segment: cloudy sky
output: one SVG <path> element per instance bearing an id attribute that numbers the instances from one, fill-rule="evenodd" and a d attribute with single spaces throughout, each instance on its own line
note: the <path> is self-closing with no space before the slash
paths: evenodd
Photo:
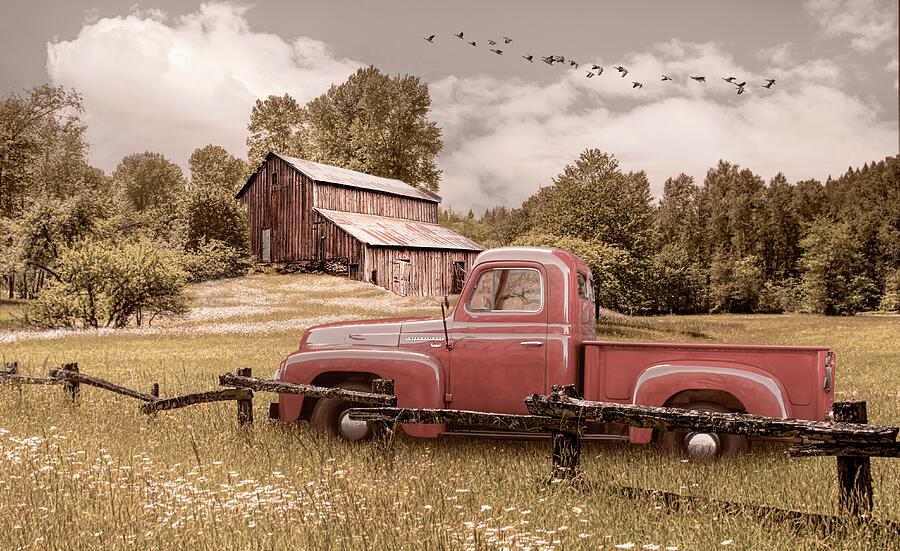
<path id="1" fill-rule="evenodd" d="M 444 206 L 477 211 L 499 204 L 515 206 L 555 176 L 585 148 L 596 147 L 615 155 L 625 170 L 645 170 L 657 196 L 666 178 L 685 172 L 699 181 L 720 158 L 736 163 L 768 179 L 781 170 L 792 181 L 838 175 L 849 167 L 899 153 L 900 145 L 898 114 L 898 4 L 896 0 L 720 1 L 591 1 L 577 2 L 392 0 L 380 2 L 338 0 L 242 3 L 159 0 L 134 5 L 108 0 L 0 0 L 0 94 L 48 82 L 75 88 L 83 94 L 93 163 L 110 172 L 126 153 L 156 150 L 184 167 L 193 149 L 214 142 L 245 158 L 246 125 L 254 99 L 287 92 L 303 103 L 370 63 L 388 73 L 420 75 L 430 86 L 434 118 L 441 126 L 446 144 L 439 161 Z M 539 57 L 555 53 L 581 62 L 580 68 L 540 63 Z M 747 82 L 745 94 L 720 79 L 730 75 Z M 602 76 L 585 78 L 591 63 L 605 67 Z M 489 38 L 501 42 L 502 57 L 490 52 Z M 620 79 L 614 65 L 628 67 L 628 77 Z M 777 79 L 771 90 L 760 87 L 765 78 Z M 691 74 L 707 76 L 705 85 L 689 79 Z M 452 35 L 461 31 L 477 48 Z M 436 34 L 433 45 L 422 37 Z M 534 64 L 520 57 L 534 54 Z"/>

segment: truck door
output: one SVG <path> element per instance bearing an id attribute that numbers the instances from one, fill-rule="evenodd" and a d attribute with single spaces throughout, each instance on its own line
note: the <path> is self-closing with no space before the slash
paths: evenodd
<path id="1" fill-rule="evenodd" d="M 452 337 L 453 345 L 450 354 L 449 408 L 456 409 L 510 413 L 527 413 L 523 400 L 526 395 L 545 392 L 547 327 L 548 319 L 546 276 L 540 264 L 524 266 L 518 263 L 514 266 L 484 264 L 472 275 L 475 282 L 468 295 L 454 310 Z"/>

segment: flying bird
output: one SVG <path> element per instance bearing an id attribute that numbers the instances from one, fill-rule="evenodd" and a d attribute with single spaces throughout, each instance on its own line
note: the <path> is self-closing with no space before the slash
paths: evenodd
<path id="1" fill-rule="evenodd" d="M 602 75 L 602 74 L 604 70 L 602 67 L 598 67 L 596 75 L 598 76 Z"/>
<path id="2" fill-rule="evenodd" d="M 765 79 L 767 83 L 761 86 L 768 89 L 770 89 L 775 82 L 775 79 Z"/>
<path id="3" fill-rule="evenodd" d="M 596 75 L 593 72 L 589 71 L 585 74 L 586 78 L 592 78 Z"/>
<path id="4" fill-rule="evenodd" d="M 504 36 L 503 39 L 505 44 L 512 42 L 512 39 Z"/>
<path id="5" fill-rule="evenodd" d="M 495 45 L 497 44 L 496 41 L 492 40 L 489 40 L 489 45 Z"/>
<path id="6" fill-rule="evenodd" d="M 423 38 L 425 40 L 429 42 L 429 43 L 433 43 L 435 36 L 434 34 L 428 36 Z"/>
<path id="7" fill-rule="evenodd" d="M 745 91 L 743 86 L 738 86 L 737 93 L 739 95 L 744 93 Z"/>
<path id="8" fill-rule="evenodd" d="M 661 75 L 661 81 L 671 81 L 672 79 L 666 75 Z"/>
<path id="9" fill-rule="evenodd" d="M 522 58 L 527 60 L 528 61 L 533 63 L 533 57 L 532 55 L 529 55 L 525 56 L 521 56 Z"/>
<path id="10" fill-rule="evenodd" d="M 460 33 L 453 35 L 461 39 L 463 39 L 464 35 L 464 32 L 458 32 Z"/>
<path id="11" fill-rule="evenodd" d="M 623 78 L 628 74 L 628 70 L 621 66 L 616 66 L 615 69 L 621 73 L 621 77 Z"/>
<path id="12" fill-rule="evenodd" d="M 572 66 L 577 69 L 579 67 L 579 63 L 573 60 L 570 60 L 569 62 L 570 66 Z"/>
<path id="13" fill-rule="evenodd" d="M 477 45 L 475 41 L 470 41 L 467 43 L 473 46 L 473 47 L 477 47 Z"/>
<path id="14" fill-rule="evenodd" d="M 592 70 L 602 70 L 602 67 L 598 65 L 594 64 L 592 66 Z"/>
<path id="15" fill-rule="evenodd" d="M 690 78 L 696 81 L 703 83 L 705 83 L 706 80 L 704 76 L 690 76 Z"/>
<path id="16" fill-rule="evenodd" d="M 551 65 L 553 64 L 555 60 L 553 57 L 554 56 L 545 56 L 547 57 L 542 57 L 541 60 L 549 65 Z"/>
<path id="17" fill-rule="evenodd" d="M 502 55 L 503 53 L 503 51 L 498 49 L 492 49 L 489 51 L 493 52 L 498 55 Z"/>
<path id="18" fill-rule="evenodd" d="M 739 88 L 742 88 L 747 84 L 745 80 L 744 82 L 738 83 L 732 83 Z"/>
<path id="19" fill-rule="evenodd" d="M 564 56 L 558 55 L 554 55 L 552 56 L 554 60 L 554 61 L 559 63 L 563 63 L 566 61 L 565 60 Z"/>
<path id="20" fill-rule="evenodd" d="M 632 83 L 633 86 L 631 87 L 636 88 L 642 88 L 642 83 L 634 81 Z"/>
<path id="21" fill-rule="evenodd" d="M 725 78 L 723 76 L 722 80 L 729 83 L 735 83 L 732 81 L 736 80 L 736 77 L 732 76 Z"/>

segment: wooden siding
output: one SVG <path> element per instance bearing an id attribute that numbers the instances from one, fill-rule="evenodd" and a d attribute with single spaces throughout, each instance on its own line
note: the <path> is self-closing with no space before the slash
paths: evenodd
<path id="1" fill-rule="evenodd" d="M 454 262 L 461 261 L 465 263 L 465 269 L 469 271 L 478 253 L 473 251 L 463 251 L 366 247 L 364 270 L 361 276 L 366 281 L 372 282 L 372 270 L 378 271 L 376 284 L 398 294 L 404 294 L 408 296 L 432 296 L 449 294 L 452 286 L 454 270 Z M 406 286 L 396 280 L 401 271 L 399 259 L 409 259 L 408 267 L 409 281 Z"/>
<path id="2" fill-rule="evenodd" d="M 370 247 L 354 238 L 339 227 L 314 211 L 313 207 L 408 219 L 432 223 L 438 222 L 438 203 L 312 181 L 282 159 L 274 155 L 258 171 L 239 200 L 248 210 L 251 251 L 258 262 L 262 260 L 262 230 L 271 230 L 270 246 L 272 262 L 343 260 L 351 265 L 349 271 L 356 280 L 372 282 L 373 270 L 377 275 L 376 284 L 398 294 L 414 296 L 442 295 L 451 292 L 455 262 L 464 262 L 466 271 L 470 269 L 478 253 L 474 251 Z M 400 269 L 399 259 L 408 259 L 408 283 L 404 285 L 397 281 Z M 272 173 L 277 173 L 276 186 L 272 185 Z"/>
<path id="3" fill-rule="evenodd" d="M 325 209 L 376 215 L 390 217 L 407 219 L 432 223 L 438 223 L 438 207 L 437 203 L 344 186 L 334 185 L 318 182 L 316 186 L 316 207 Z"/>

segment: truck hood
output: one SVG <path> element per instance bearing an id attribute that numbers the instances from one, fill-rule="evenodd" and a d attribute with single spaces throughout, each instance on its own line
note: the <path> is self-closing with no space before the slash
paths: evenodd
<path id="1" fill-rule="evenodd" d="M 357 346 L 375 346 L 398 347 L 403 324 L 412 321 L 420 321 L 424 318 L 401 318 L 399 319 L 386 319 L 345 322 L 316 326 L 309 329 L 304 336 L 300 349 L 343 348 Z"/>

